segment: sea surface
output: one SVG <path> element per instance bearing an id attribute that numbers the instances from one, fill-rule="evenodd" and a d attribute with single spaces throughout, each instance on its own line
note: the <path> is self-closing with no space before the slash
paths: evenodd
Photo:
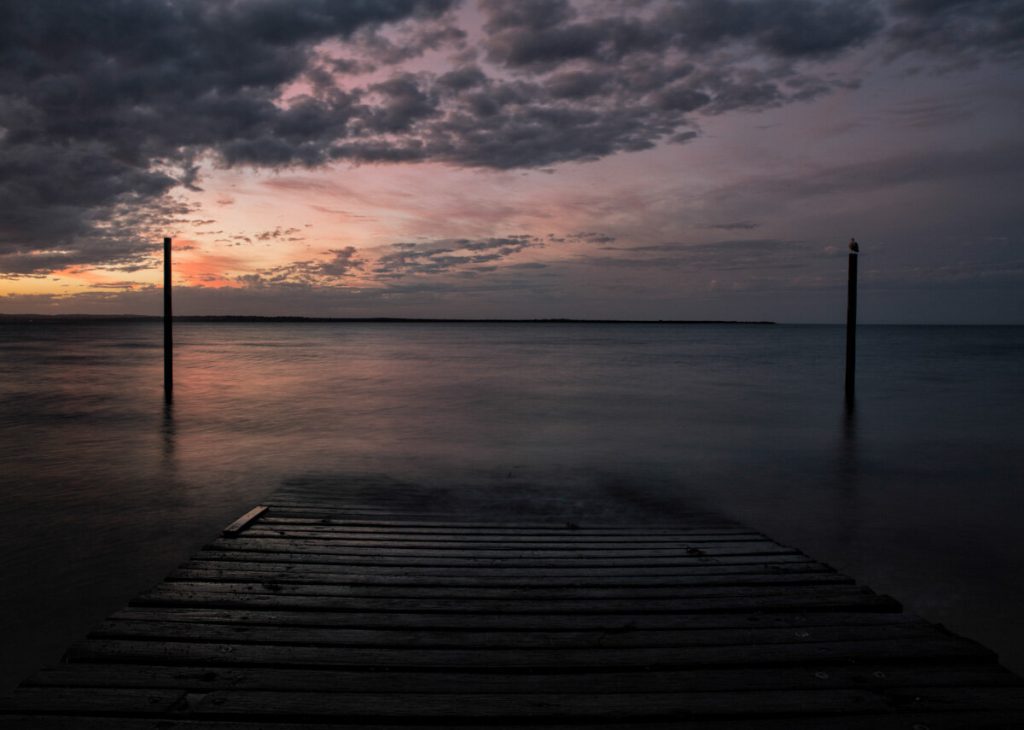
<path id="1" fill-rule="evenodd" d="M 173 408 L 163 406 L 160 322 L 0 323 L 0 625 L 4 639 L 0 693 L 59 654 L 102 618 L 157 581 L 217 531 L 287 479 L 374 474 L 435 484 L 473 484 L 508 490 L 524 485 L 582 488 L 654 504 L 698 504 L 720 510 L 901 600 L 908 608 L 996 649 L 1008 667 L 1024 670 L 1024 327 L 860 327 L 857 395 L 852 412 L 843 403 L 844 328 L 829 326 L 447 323 L 181 323 L 176 326 L 176 387 Z"/>

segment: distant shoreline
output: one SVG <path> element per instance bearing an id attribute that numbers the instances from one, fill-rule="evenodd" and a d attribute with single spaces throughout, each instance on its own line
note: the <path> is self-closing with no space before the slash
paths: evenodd
<path id="1" fill-rule="evenodd" d="M 545 318 L 527 319 L 481 318 L 413 318 L 391 317 L 310 317 L 288 316 L 262 316 L 199 315 L 193 316 L 175 316 L 172 320 L 181 322 L 274 323 L 454 323 L 477 324 L 654 324 L 677 325 L 773 325 L 778 323 L 771 321 L 717 320 L 659 320 Z M 162 321 L 162 316 L 144 315 L 123 315 L 61 314 L 57 315 L 37 314 L 0 314 L 0 322 L 26 323 L 33 322 L 113 322 Z"/>

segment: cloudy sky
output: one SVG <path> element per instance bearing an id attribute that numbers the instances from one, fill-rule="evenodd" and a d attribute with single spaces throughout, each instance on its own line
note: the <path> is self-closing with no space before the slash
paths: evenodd
<path id="1" fill-rule="evenodd" d="M 862 320 L 872 322 L 1024 322 L 1024 0 L 185 0 L 5 0 L 0 6 L 0 312 L 159 313 L 162 236 L 174 236 L 178 313 L 340 316 L 704 318 L 837 322 L 844 316 L 846 242 L 855 235 L 862 244 Z"/>

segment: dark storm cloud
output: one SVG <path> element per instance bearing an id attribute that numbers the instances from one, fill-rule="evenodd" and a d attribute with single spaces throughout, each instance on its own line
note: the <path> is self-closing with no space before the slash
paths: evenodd
<path id="1" fill-rule="evenodd" d="M 283 86 L 301 78 L 316 62 L 315 44 L 330 38 L 346 38 L 359 29 L 410 18 L 428 20 L 451 6 L 451 0 L 384 0 L 368 3 L 200 0 L 68 3 L 55 0 L 11 0 L 0 5 L 0 271 L 50 270 L 68 265 L 117 264 L 144 255 L 151 247 L 138 239 L 143 230 L 132 228 L 132 209 L 167 206 L 165 197 L 176 185 L 195 186 L 196 157 L 211 149 L 227 164 L 270 166 L 323 163 L 329 143 L 344 134 L 355 100 L 337 89 L 282 105 L 278 102 Z"/>
<path id="2" fill-rule="evenodd" d="M 570 242 L 576 242 L 594 244 L 608 244 L 612 243 L 617 239 L 613 236 L 605 233 L 590 231 L 571 233 L 563 239 Z"/>
<path id="3" fill-rule="evenodd" d="M 484 29 L 490 33 L 486 45 L 491 59 L 513 67 L 530 66 L 551 67 L 577 58 L 612 64 L 635 52 L 663 52 L 674 50 L 705 53 L 733 43 L 747 43 L 771 55 L 787 58 L 830 56 L 870 39 L 883 25 L 882 16 L 876 6 L 862 0 L 681 0 L 659 4 L 655 13 L 634 18 L 619 14 L 583 18 L 567 0 L 537 0 L 512 4 L 499 0 L 483 0 L 482 5 L 489 17 Z"/>
<path id="4" fill-rule="evenodd" d="M 349 283 L 342 280 L 359 272 L 365 272 L 372 279 L 387 283 L 388 290 L 402 291 L 406 285 L 398 280 L 416 276 L 450 274 L 462 276 L 497 270 L 494 265 L 526 249 L 543 246 L 542 240 L 532 236 L 515 235 L 474 240 L 469 239 L 443 240 L 416 243 L 402 242 L 390 244 L 370 258 L 352 246 L 331 250 L 327 258 L 294 262 L 235 277 L 237 281 L 250 288 L 297 287 L 349 287 Z M 447 285 L 437 284 L 438 290 L 444 290 Z"/>
<path id="5" fill-rule="evenodd" d="M 895 52 L 902 53 L 924 51 L 950 58 L 955 62 L 971 62 L 986 58 L 1021 59 L 1024 55 L 1024 0 L 892 0 L 891 11 L 894 22 L 890 33 L 895 42 Z"/>
<path id="6" fill-rule="evenodd" d="M 119 281 L 121 282 L 101 283 L 93 284 L 94 288 L 118 291 L 134 291 L 155 289 L 156 285 L 149 283 L 143 283 L 132 281 Z"/>
<path id="7" fill-rule="evenodd" d="M 700 51 L 728 40 L 745 41 L 778 56 L 792 58 L 829 56 L 866 41 L 882 28 L 882 15 L 872 3 L 855 0 L 692 0 L 670 5 L 659 20 L 673 32 L 673 41 L 685 47 Z"/>
<path id="8" fill-rule="evenodd" d="M 174 189 L 198 189 L 202 163 L 268 168 L 327 165 L 332 162 L 381 163 L 437 161 L 459 166 L 504 169 L 547 166 L 651 148 L 660 142 L 684 143 L 696 137 L 695 116 L 761 109 L 813 98 L 851 80 L 825 72 L 824 62 L 879 37 L 900 49 L 917 48 L 953 57 L 969 46 L 1008 56 L 1020 45 L 1022 0 L 894 0 L 888 5 L 862 0 L 657 0 L 617 3 L 560 0 L 482 1 L 482 36 L 474 47 L 452 13 L 459 0 L 380 0 L 369 2 L 266 0 L 90 0 L 9 0 L 0 5 L 0 272 L 45 272 L 72 265 L 141 266 L 152 251 L 158 222 L 169 220 Z M 406 68 L 401 64 L 439 49 L 454 52 L 443 71 Z M 444 267 L 440 255 L 408 265 Z M 469 254 L 451 254 L 451 266 Z"/>
<path id="9" fill-rule="evenodd" d="M 524 235 L 511 235 L 479 239 L 448 239 L 420 242 L 396 242 L 374 250 L 360 251 L 353 246 L 331 250 L 326 258 L 299 261 L 233 277 L 246 287 L 268 290 L 276 287 L 299 288 L 319 287 L 348 288 L 354 285 L 345 279 L 359 273 L 361 282 L 371 281 L 389 291 L 400 293 L 430 281 L 429 287 L 436 291 L 454 291 L 462 288 L 450 284 L 457 278 L 470 278 L 485 274 L 502 276 L 509 271 L 544 269 L 546 264 L 535 262 L 506 263 L 508 259 L 527 249 L 545 247 L 545 241 L 540 237 Z M 581 236 L 599 238 L 601 234 L 588 233 Z"/>
<path id="10" fill-rule="evenodd" d="M 394 65 L 420 56 L 427 52 L 450 46 L 457 48 L 463 47 L 466 36 L 465 31 L 449 23 L 438 20 L 419 18 L 413 23 L 405 23 L 389 28 L 390 33 L 384 33 L 378 25 L 367 26 L 354 33 L 346 45 L 353 53 L 368 59 L 361 63 L 350 59 L 330 59 L 334 69 L 344 73 L 373 71 L 380 65 Z"/>
<path id="11" fill-rule="evenodd" d="M 329 250 L 330 257 L 326 259 L 294 262 L 286 265 L 265 269 L 255 273 L 236 277 L 237 281 L 250 288 L 265 288 L 273 286 L 331 287 L 340 284 L 339 280 L 351 275 L 365 266 L 365 260 L 361 258 L 354 247 L 349 246 L 341 249 Z"/>
<path id="12" fill-rule="evenodd" d="M 540 247 L 544 245 L 540 238 L 525 235 L 512 236 L 474 240 L 465 239 L 437 241 L 426 243 L 394 243 L 377 260 L 372 270 L 375 275 L 383 279 L 396 279 L 411 275 L 444 273 L 473 266 L 501 261 L 528 248 Z"/>
<path id="13" fill-rule="evenodd" d="M 301 229 L 295 227 L 285 228 L 279 226 L 274 229 L 260 232 L 254 235 L 255 239 L 261 241 L 284 241 L 295 242 L 305 240 L 304 237 L 296 234 L 301 233 Z"/>

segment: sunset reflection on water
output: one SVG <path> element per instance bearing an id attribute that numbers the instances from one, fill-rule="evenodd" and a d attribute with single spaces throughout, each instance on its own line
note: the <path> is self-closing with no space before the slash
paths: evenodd
<path id="1" fill-rule="evenodd" d="M 438 484 L 473 484 L 508 490 L 524 485 L 587 490 L 668 508 L 700 500 L 846 571 L 924 614 L 998 649 L 1008 664 L 1024 669 L 1024 633 L 1016 625 L 1024 600 L 1004 579 L 1024 570 L 1024 546 L 1016 523 L 1024 502 L 1016 487 L 1024 478 L 1015 440 L 1024 429 L 1019 372 L 1024 356 L 1024 332 L 1019 328 L 864 328 L 856 412 L 843 415 L 841 328 L 569 325 L 180 323 L 177 327 L 175 400 L 163 407 L 159 322 L 0 325 L 0 468 L 6 508 L 0 513 L 0 563 L 6 596 L 1 618 L 13 639 L 2 671 L 7 687 L 60 652 L 104 616 L 156 581 L 222 527 L 288 478 L 371 474 Z"/>

